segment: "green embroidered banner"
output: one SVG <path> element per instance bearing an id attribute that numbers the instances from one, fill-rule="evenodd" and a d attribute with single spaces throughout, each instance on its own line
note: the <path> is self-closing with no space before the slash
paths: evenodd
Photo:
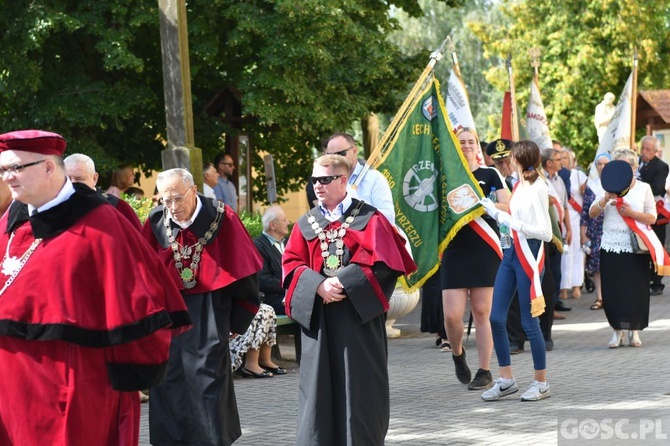
<path id="1" fill-rule="evenodd" d="M 433 77 L 424 90 L 420 92 L 396 128 L 386 130 L 393 132 L 387 147 L 382 153 L 376 169 L 386 177 L 392 190 L 396 215 L 396 225 L 404 234 L 412 251 L 413 258 L 419 269 L 414 274 L 403 279 L 405 287 L 412 291 L 418 288 L 438 269 L 442 252 L 460 228 L 485 212 L 477 203 L 482 196 L 482 192 L 459 148 L 459 144 L 453 133 L 441 95 L 438 81 Z"/>

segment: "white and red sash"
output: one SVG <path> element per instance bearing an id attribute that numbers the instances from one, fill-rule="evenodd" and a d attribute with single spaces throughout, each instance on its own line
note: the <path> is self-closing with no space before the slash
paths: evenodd
<path id="1" fill-rule="evenodd" d="M 503 255 L 499 237 L 493 229 L 486 222 L 482 217 L 478 217 L 467 224 L 492 248 L 496 253 L 501 260 Z"/>
<path id="2" fill-rule="evenodd" d="M 545 309 L 545 300 L 543 295 L 541 286 L 540 273 L 544 266 L 544 242 L 540 241 L 540 245 L 537 256 L 533 255 L 525 235 L 513 229 L 514 242 L 515 250 L 518 256 L 522 268 L 530 280 L 531 283 L 530 292 L 531 314 L 534 318 L 544 313 Z"/>
<path id="3" fill-rule="evenodd" d="M 659 199 L 656 203 L 658 218 L 656 222 L 657 225 L 668 224 L 670 221 L 670 204 L 664 199 Z"/>
<path id="4" fill-rule="evenodd" d="M 578 202 L 572 195 L 568 200 L 568 202 L 572 207 L 574 210 L 580 214 L 582 213 L 582 205 L 578 203 Z"/>
<path id="5" fill-rule="evenodd" d="M 537 256 L 533 255 L 527 240 L 526 236 L 522 233 L 512 229 L 514 247 L 522 268 L 531 282 L 530 293 L 531 314 L 534 318 L 544 313 L 546 305 L 541 286 L 540 273 L 544 267 L 544 242 L 540 240 L 540 244 Z M 521 181 L 515 185 L 511 195 L 513 195 Z M 511 214 L 511 204 L 512 200 L 510 197 L 510 216 Z"/>
<path id="6" fill-rule="evenodd" d="M 649 250 L 658 275 L 666 276 L 670 274 L 670 258 L 665 250 L 663 245 L 649 225 L 645 225 L 630 217 L 621 216 L 630 229 L 641 238 Z M 620 211 L 624 202 L 623 198 L 617 198 L 616 203 L 616 208 Z"/>

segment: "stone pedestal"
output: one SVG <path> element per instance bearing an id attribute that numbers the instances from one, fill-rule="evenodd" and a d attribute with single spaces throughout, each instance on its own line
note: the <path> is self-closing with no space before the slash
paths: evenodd
<path id="1" fill-rule="evenodd" d="M 401 333 L 400 329 L 395 328 L 392 326 L 398 318 L 400 318 L 410 313 L 416 306 L 420 297 L 420 291 L 417 290 L 412 293 L 405 292 L 400 285 L 397 285 L 389 301 L 389 310 L 387 314 L 386 327 L 387 337 L 391 338 L 400 337 Z"/>

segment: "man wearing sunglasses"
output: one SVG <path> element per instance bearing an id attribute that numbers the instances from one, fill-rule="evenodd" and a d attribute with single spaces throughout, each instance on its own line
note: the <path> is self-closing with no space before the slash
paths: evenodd
<path id="1" fill-rule="evenodd" d="M 235 211 L 237 211 L 238 199 L 237 191 L 235 185 L 231 180 L 235 169 L 235 164 L 233 159 L 229 154 L 221 152 L 214 159 L 214 166 L 216 169 L 219 176 L 216 184 L 213 189 L 216 198 L 229 206 Z"/>
<path id="2" fill-rule="evenodd" d="M 389 300 L 399 276 L 413 272 L 416 266 L 404 247 L 403 241 L 386 218 L 373 207 L 353 197 L 347 188 L 350 166 L 342 156 L 326 155 L 315 160 L 311 181 L 319 204 L 301 218 L 294 227 L 283 255 L 283 286 L 287 289 L 285 304 L 288 315 L 301 325 L 303 350 L 300 373 L 298 414 L 297 445 L 337 444 L 383 445 L 389 422 L 389 391 L 385 318 Z"/>
<path id="3" fill-rule="evenodd" d="M 343 156 L 346 160 L 349 167 L 348 180 L 349 191 L 351 195 L 377 208 L 389 221 L 393 225 L 395 225 L 395 213 L 392 195 L 388 182 L 384 176 L 379 172 L 375 170 L 368 170 L 360 182 L 355 190 L 351 187 L 356 181 L 363 169 L 363 163 L 359 162 L 358 157 L 358 149 L 355 140 L 350 134 L 339 132 L 330 136 L 325 144 L 324 155 L 335 154 Z"/>
<path id="4" fill-rule="evenodd" d="M 171 336 L 190 325 L 186 307 L 176 286 L 163 280 L 167 272 L 135 228 L 99 194 L 83 184 L 74 184 L 67 178 L 62 158 L 67 143 L 61 136 L 50 132 L 27 130 L 0 135 L 0 171 L 15 200 L 0 221 L 0 250 L 5 253 L 0 273 L 0 445 L 84 445 L 137 444 L 140 416 L 138 391 L 156 386 L 165 376 Z"/>

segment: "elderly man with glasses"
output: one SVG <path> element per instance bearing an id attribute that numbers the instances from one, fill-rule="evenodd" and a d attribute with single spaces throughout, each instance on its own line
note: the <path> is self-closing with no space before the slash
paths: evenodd
<path id="1" fill-rule="evenodd" d="M 175 284 L 180 290 L 194 324 L 192 331 L 172 341 L 166 382 L 151 391 L 149 419 L 151 443 L 155 445 L 179 445 L 220 446 L 232 444 L 241 434 L 241 430 L 232 381 L 232 372 L 229 351 L 229 335 L 245 333 L 259 308 L 259 295 L 257 273 L 262 268 L 262 260 L 239 218 L 229 206 L 198 194 L 192 175 L 186 169 L 177 168 L 158 173 L 156 185 L 163 204 L 152 210 L 143 229 L 143 234 L 169 271 L 164 280 Z"/>
<path id="2" fill-rule="evenodd" d="M 385 320 L 388 302 L 399 276 L 413 272 L 416 268 L 403 245 L 403 241 L 385 217 L 373 207 L 351 196 L 347 191 L 350 167 L 342 156 L 326 155 L 315 160 L 311 179 L 319 204 L 301 218 L 294 227 L 283 255 L 283 284 L 287 291 L 285 301 L 287 314 L 301 325 L 303 352 L 300 371 L 297 445 L 337 444 L 383 445 L 389 422 L 389 390 Z"/>
<path id="3" fill-rule="evenodd" d="M 176 286 L 163 280 L 167 272 L 133 226 L 100 195 L 86 185 L 73 183 L 67 177 L 61 157 L 66 147 L 66 141 L 58 134 L 29 129 L 0 135 L 0 171 L 15 200 L 0 222 L 0 250 L 5 253 L 1 267 L 0 313 L 0 445 L 138 445 L 140 412 L 138 391 L 156 386 L 165 377 L 171 336 L 186 329 L 190 323 L 186 308 Z"/>

